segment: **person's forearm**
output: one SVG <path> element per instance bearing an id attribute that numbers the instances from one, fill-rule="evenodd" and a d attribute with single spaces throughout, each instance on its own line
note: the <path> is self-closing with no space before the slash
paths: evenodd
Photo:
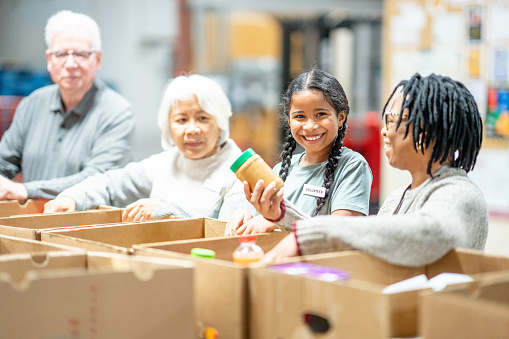
<path id="1" fill-rule="evenodd" d="M 286 231 L 290 231 L 292 229 L 292 225 L 294 221 L 307 219 L 311 217 L 302 211 L 296 206 L 288 200 L 284 199 L 283 201 L 285 206 L 284 211 L 281 212 L 284 214 L 281 219 L 276 222 L 279 228 Z"/>

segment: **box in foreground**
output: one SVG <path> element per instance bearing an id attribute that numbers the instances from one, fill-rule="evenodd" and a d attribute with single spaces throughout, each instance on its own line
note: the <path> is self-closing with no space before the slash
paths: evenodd
<path id="1" fill-rule="evenodd" d="M 468 274 L 475 279 L 481 279 L 484 273 L 509 269 L 509 258 L 498 257 L 486 255 L 481 252 L 454 250 L 435 263 L 421 267 L 405 267 L 391 264 L 361 252 L 345 252 L 301 257 L 300 261 L 335 268 L 349 273 L 350 279 L 332 282 L 282 273 L 269 266 L 250 269 L 249 285 L 251 308 L 250 328 L 252 339 L 281 338 L 372 338 L 413 337 L 417 336 L 418 297 L 423 290 L 414 290 L 390 294 L 382 293 L 385 287 L 400 281 L 423 274 L 430 278 L 444 272 Z"/>
<path id="2" fill-rule="evenodd" d="M 196 265 L 194 284 L 196 320 L 205 327 L 211 327 L 218 331 L 219 339 L 236 339 L 249 338 L 249 308 L 247 275 L 249 270 L 248 266 L 233 263 L 232 254 L 239 244 L 238 237 L 224 238 L 193 240 L 142 245 L 134 245 L 135 256 L 157 256 L 193 260 Z M 280 240 L 286 236 L 287 232 L 274 232 L 266 234 L 258 234 L 256 243 L 266 252 L 273 248 Z M 203 248 L 215 251 L 215 259 L 206 259 L 190 257 L 191 248 Z"/>
<path id="3" fill-rule="evenodd" d="M 193 296 L 192 281 L 194 268 L 191 262 L 153 258 L 135 258 L 131 256 L 93 252 L 80 254 L 57 252 L 49 255 L 44 263 L 34 264 L 34 270 L 18 271 L 32 260 L 30 256 L 22 255 L 12 256 L 11 261 L 20 265 L 9 265 L 9 270 L 0 265 L 0 294 L 2 298 L 0 305 L 0 326 L 4 338 L 195 338 L 195 326 L 193 318 Z"/>
<path id="4" fill-rule="evenodd" d="M 482 339 L 486 338 L 495 339 L 504 339 L 509 338 L 509 271 L 504 275 L 494 276 L 484 279 L 469 286 L 461 286 L 448 289 L 444 291 L 427 293 L 423 294 L 420 301 L 421 305 L 420 320 L 421 335 L 427 339 L 439 339 L 459 338 Z"/>

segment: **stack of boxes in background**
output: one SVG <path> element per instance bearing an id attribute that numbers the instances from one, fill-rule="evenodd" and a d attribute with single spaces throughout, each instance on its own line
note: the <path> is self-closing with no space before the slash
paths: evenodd
<path id="1" fill-rule="evenodd" d="M 56 214 L 40 214 L 44 201 L 30 200 L 24 206 L 12 201 L 0 202 L 0 275 L 0 327 L 4 336 L 11 338 L 85 337 L 96 338 L 241 338 L 387 338 L 400 337 L 451 338 L 456 334 L 471 338 L 506 338 L 509 334 L 509 258 L 492 256 L 475 251 L 454 250 L 437 262 L 421 267 L 404 267 L 391 264 L 359 251 L 348 251 L 292 258 L 286 261 L 286 266 L 294 269 L 282 271 L 280 264 L 243 266 L 233 262 L 232 254 L 239 243 L 238 237 L 223 237 L 225 222 L 206 218 L 189 219 L 180 218 L 134 223 L 121 221 L 122 209 L 103 207 L 97 210 Z M 472 278 L 472 282 L 447 286 L 446 291 L 436 292 L 427 287 L 387 294 L 386 286 L 423 274 L 430 278 L 445 272 L 466 274 Z M 258 235 L 257 241 L 266 253 L 287 235 L 285 231 Z M 305 276 L 301 262 L 326 269 L 327 274 Z M 215 258 L 197 258 L 190 255 L 192 248 L 203 248 L 215 251 Z M 332 270 L 344 272 L 339 278 L 329 274 Z"/>

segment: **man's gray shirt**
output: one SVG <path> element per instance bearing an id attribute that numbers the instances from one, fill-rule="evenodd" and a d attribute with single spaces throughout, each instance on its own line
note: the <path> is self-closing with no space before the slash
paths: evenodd
<path id="1" fill-rule="evenodd" d="M 18 173 L 22 173 L 23 181 L 28 192 L 28 198 L 53 198 L 63 190 L 80 182 L 91 175 L 111 169 L 120 168 L 132 160 L 132 146 L 134 139 L 134 116 L 131 104 L 123 97 L 97 79 L 95 83 L 76 107 L 70 112 L 64 112 L 58 85 L 50 85 L 37 90 L 21 101 L 16 110 L 11 126 L 4 134 L 0 142 L 0 174 L 10 179 L 14 178 Z"/>

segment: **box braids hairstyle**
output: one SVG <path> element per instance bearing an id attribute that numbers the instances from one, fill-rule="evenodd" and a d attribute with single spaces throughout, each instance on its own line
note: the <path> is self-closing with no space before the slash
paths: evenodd
<path id="1" fill-rule="evenodd" d="M 397 89 L 402 87 L 403 97 L 402 107 L 396 128 L 400 127 L 403 110 L 408 109 L 409 115 L 406 125 L 405 139 L 408 135 L 411 124 L 414 143 L 414 149 L 423 153 L 425 148 L 433 145 L 432 155 L 427 167 L 427 172 L 430 176 L 433 162 L 448 163 L 453 167 L 461 168 L 468 172 L 474 168 L 482 143 L 482 134 L 483 128 L 482 121 L 477 105 L 473 96 L 463 84 L 448 77 L 434 74 L 424 77 L 417 73 L 408 80 L 403 80 L 396 86 L 384 107 L 384 111 Z"/>

